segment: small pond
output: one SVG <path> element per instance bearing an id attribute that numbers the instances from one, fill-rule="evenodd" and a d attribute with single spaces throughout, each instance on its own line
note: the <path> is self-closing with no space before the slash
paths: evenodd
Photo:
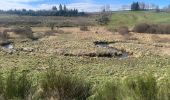
<path id="1" fill-rule="evenodd" d="M 101 41 L 97 41 L 93 43 L 96 45 L 94 46 L 101 48 L 107 49 L 112 52 L 114 52 L 114 57 L 117 58 L 121 59 L 125 59 L 129 57 L 129 53 L 125 51 L 117 49 L 118 48 L 110 47 L 109 44 L 113 44 L 116 42 L 109 42 Z"/>
<path id="2" fill-rule="evenodd" d="M 10 49 L 14 49 L 14 46 L 12 42 L 7 41 L 5 42 L 4 42 L 0 44 L 3 48 Z"/>

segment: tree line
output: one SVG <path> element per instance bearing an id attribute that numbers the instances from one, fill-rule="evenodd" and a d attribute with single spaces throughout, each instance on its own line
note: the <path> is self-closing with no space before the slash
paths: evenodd
<path id="1" fill-rule="evenodd" d="M 148 4 L 141 2 L 133 2 L 131 5 L 131 10 L 135 11 L 144 10 L 158 10 L 159 8 L 159 6 L 154 4 Z"/>
<path id="2" fill-rule="evenodd" d="M 37 16 L 82 16 L 86 14 L 83 12 L 79 12 L 78 9 L 69 9 L 65 6 L 67 5 L 62 5 L 60 4 L 58 8 L 55 6 L 51 7 L 53 8 L 49 10 L 28 10 L 24 9 L 20 10 L 14 9 L 16 10 L 6 10 L 8 11 L 0 10 L 1 15 L 2 14 L 13 14 L 22 15 Z"/>

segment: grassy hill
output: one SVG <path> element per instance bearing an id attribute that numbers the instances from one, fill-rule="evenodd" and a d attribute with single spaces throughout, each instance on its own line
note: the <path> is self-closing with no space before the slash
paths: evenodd
<path id="1" fill-rule="evenodd" d="M 126 26 L 131 27 L 138 23 L 170 23 L 170 13 L 162 12 L 159 13 L 146 11 L 122 11 L 120 12 L 114 12 L 111 18 L 111 24 L 110 22 L 109 27 L 111 27 Z"/>

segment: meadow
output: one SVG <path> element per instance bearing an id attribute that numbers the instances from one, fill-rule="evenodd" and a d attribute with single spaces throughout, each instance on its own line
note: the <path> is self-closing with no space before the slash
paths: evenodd
<path id="1" fill-rule="evenodd" d="M 111 21 L 108 26 L 99 26 L 95 20 L 99 16 L 95 15 L 88 17 L 79 18 L 82 22 L 77 21 L 76 18 L 71 18 L 67 17 L 66 19 L 78 24 L 76 24 L 71 27 L 56 27 L 52 30 L 47 24 L 51 22 L 46 22 L 47 26 L 43 24 L 32 26 L 33 35 L 36 39 L 24 38 L 13 32 L 8 32 L 9 36 L 8 40 L 13 47 L 11 50 L 8 46 L 1 45 L 0 54 L 0 69 L 1 75 L 0 88 L 4 91 L 0 91 L 0 97 L 5 100 L 11 99 L 14 100 L 57 100 L 169 100 L 170 94 L 169 84 L 170 66 L 170 39 L 169 34 L 152 34 L 138 33 L 130 31 L 128 34 L 121 34 L 116 31 L 111 31 L 108 29 L 123 26 L 128 26 L 130 30 L 137 24 L 143 22 L 154 23 L 159 24 L 164 23 L 168 23 L 170 14 L 166 13 L 144 12 L 113 12 L 111 19 Z M 41 18 L 47 21 L 53 22 L 57 26 L 59 20 L 64 22 L 66 18 L 57 19 L 60 17 L 36 17 L 24 16 L 8 15 L 0 16 L 0 22 L 8 20 L 10 22 L 5 24 L 1 24 L 1 32 L 8 29 L 9 30 L 17 25 L 9 23 L 15 21 L 21 17 L 24 22 L 29 22 L 37 19 L 42 21 Z M 86 25 L 88 29 L 87 31 L 80 30 L 80 25 Z M 22 24 L 15 23 L 19 26 L 24 26 Z M 26 27 L 32 24 L 26 23 Z M 21 83 L 20 86 L 16 84 Z M 16 83 L 13 85 L 10 83 Z"/>

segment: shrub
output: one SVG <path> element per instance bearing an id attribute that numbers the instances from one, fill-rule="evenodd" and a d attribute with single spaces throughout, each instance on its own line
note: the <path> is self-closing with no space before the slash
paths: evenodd
<path id="1" fill-rule="evenodd" d="M 98 24 L 101 25 L 108 25 L 108 24 L 110 21 L 110 19 L 108 15 L 107 14 L 103 14 L 102 16 L 97 19 Z"/>
<path id="2" fill-rule="evenodd" d="M 14 32 L 14 33 L 19 35 L 23 37 L 30 38 L 30 39 L 34 38 L 33 32 L 31 28 L 32 27 L 22 27 L 24 28 L 16 27 L 18 28 L 14 28 L 10 30 Z"/>
<path id="3" fill-rule="evenodd" d="M 49 25 L 52 31 L 53 29 L 54 31 L 55 24 L 54 23 L 50 23 L 50 25 Z"/>
<path id="4" fill-rule="evenodd" d="M 5 40 L 7 40 L 9 37 L 9 35 L 5 32 L 0 32 L 0 39 Z"/>
<path id="5" fill-rule="evenodd" d="M 142 33 L 146 33 L 150 26 L 151 25 L 149 25 L 145 23 L 143 23 L 135 25 L 134 29 L 132 30 L 135 32 Z"/>
<path id="6" fill-rule="evenodd" d="M 118 28 L 118 32 L 123 35 L 126 34 L 130 33 L 129 32 L 129 31 L 128 27 L 124 26 Z"/>
<path id="7" fill-rule="evenodd" d="M 161 25 L 153 24 L 148 24 L 144 23 L 142 24 L 138 24 L 134 27 L 133 31 L 136 32 L 141 33 L 145 33 L 160 34 L 170 34 L 170 24 L 159 24 Z"/>
<path id="8" fill-rule="evenodd" d="M 80 30 L 83 31 L 89 31 L 87 26 L 80 26 Z"/>
<path id="9" fill-rule="evenodd" d="M 163 34 L 170 34 L 170 24 L 165 24 L 167 25 L 159 25 L 159 28 L 158 28 L 160 32 L 158 33 Z"/>
<path id="10" fill-rule="evenodd" d="M 41 82 L 42 84 L 41 86 L 43 90 L 43 94 L 42 97 L 45 98 L 51 98 L 63 100 L 86 100 L 86 98 L 90 96 L 90 85 L 83 81 L 84 80 L 78 79 L 77 78 L 62 74 L 56 74 L 54 70 L 51 70 L 47 72 L 43 81 Z"/>

